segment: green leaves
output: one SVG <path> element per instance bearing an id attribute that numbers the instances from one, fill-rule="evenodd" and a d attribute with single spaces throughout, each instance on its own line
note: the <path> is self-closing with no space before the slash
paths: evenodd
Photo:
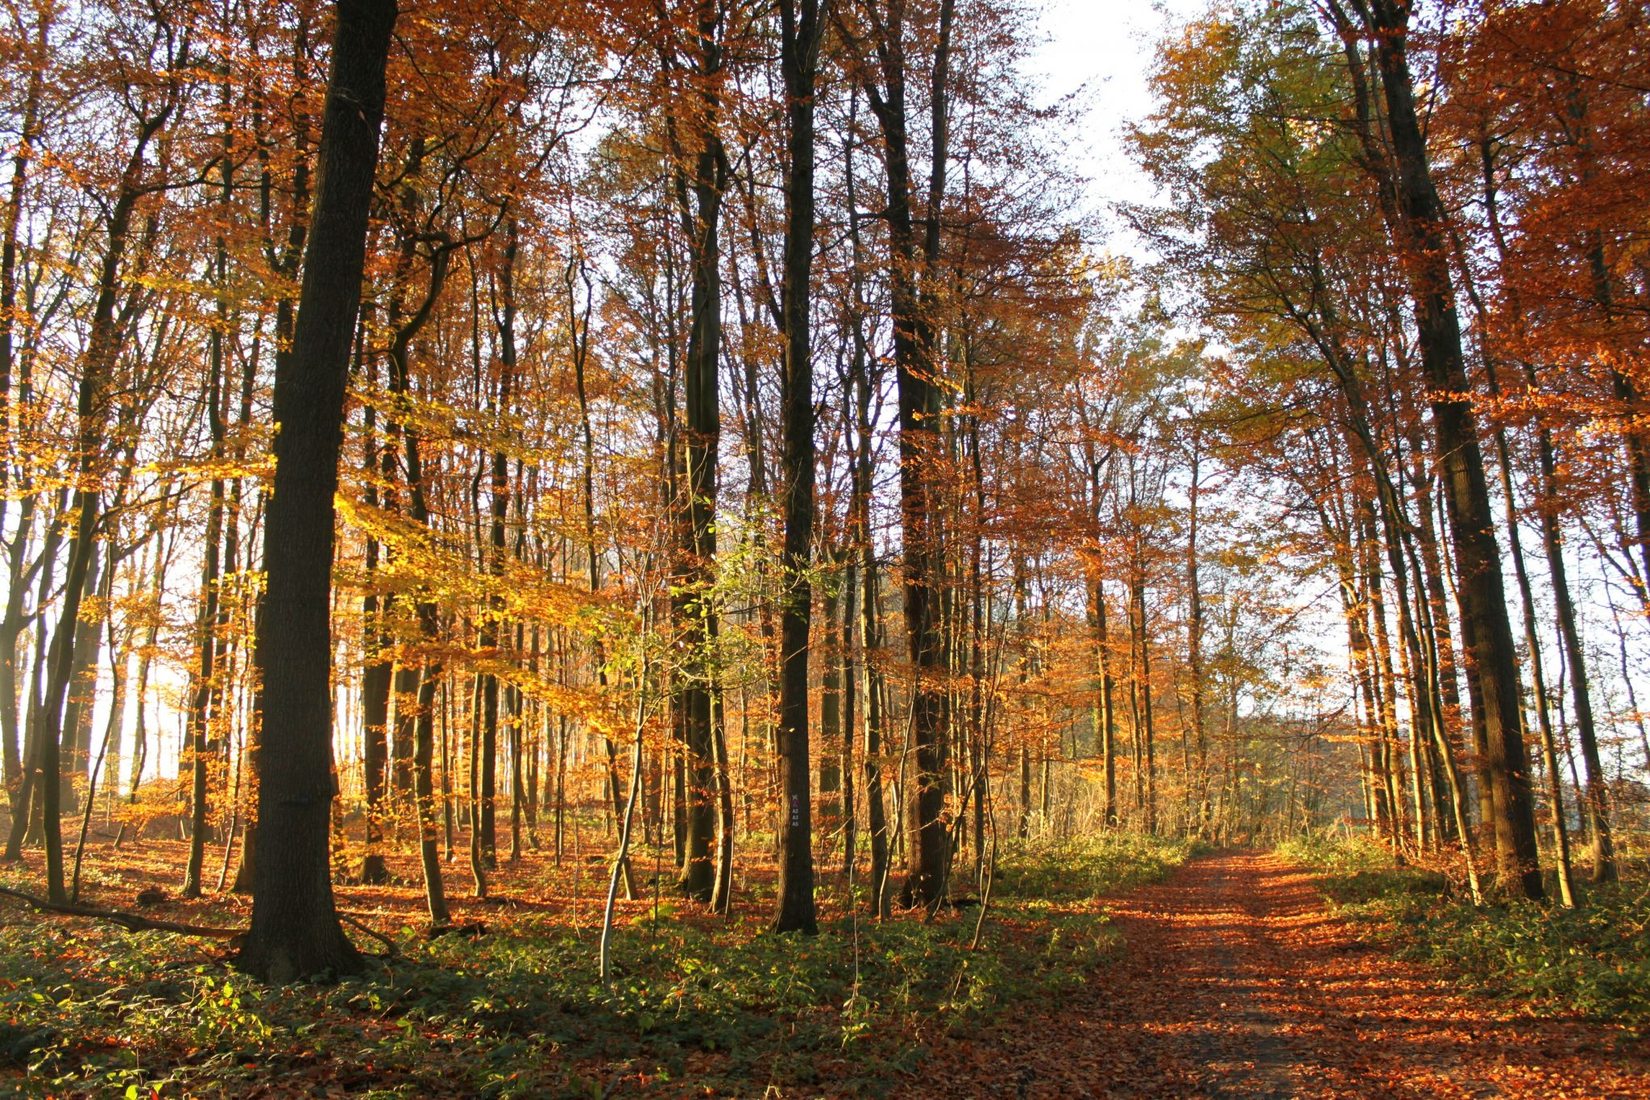
<path id="1" fill-rule="evenodd" d="M 1125 833 L 1117 833 L 1061 839 L 1051 838 L 1010 847 L 1001 857 L 996 889 L 1002 896 L 1041 899 L 1090 899 L 1159 881 L 1193 854 L 1193 843 Z"/>
<path id="2" fill-rule="evenodd" d="M 1187 855 L 1186 845 L 1121 837 L 1017 849 L 1008 854 L 988 919 L 986 948 L 972 952 L 973 913 L 867 923 L 828 905 L 819 937 L 772 935 L 764 918 L 717 920 L 667 909 L 617 926 L 613 953 L 619 980 L 603 989 L 590 967 L 589 929 L 545 913 L 515 912 L 505 933 L 474 938 L 401 936 L 396 964 L 331 986 L 258 987 L 166 939 L 103 928 L 72 938 L 55 926 L 0 928 L 0 1014 L 30 1037 L 26 1070 L 41 1088 L 143 1097 L 245 1089 L 266 1080 L 382 1097 L 454 1092 L 486 1097 L 609 1094 L 615 1079 L 664 1092 L 686 1080 L 720 1092 L 743 1093 L 753 1080 L 809 1093 L 828 1081 L 833 1094 L 881 1095 L 898 1075 L 917 1068 L 935 1031 L 966 1036 L 1000 1014 L 1079 986 L 1117 949 L 1117 937 L 1092 897 L 1159 877 Z"/>

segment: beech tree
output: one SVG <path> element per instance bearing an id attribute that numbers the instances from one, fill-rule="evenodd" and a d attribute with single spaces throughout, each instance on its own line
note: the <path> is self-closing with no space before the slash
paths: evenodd
<path id="1" fill-rule="evenodd" d="M 808 682 L 812 587 L 809 577 L 815 521 L 815 436 L 810 304 L 810 289 L 814 244 L 814 102 L 823 24 L 818 0 L 780 0 L 781 62 L 787 106 L 787 214 L 781 308 L 785 351 L 781 409 L 784 422 L 784 564 L 787 572 L 781 631 L 780 761 L 785 805 L 782 811 L 779 913 L 775 930 L 815 933 L 814 885 Z"/>
<path id="2" fill-rule="evenodd" d="M 261 843 L 253 879 L 253 916 L 237 965 L 276 983 L 323 972 L 347 972 L 360 966 L 359 955 L 339 925 L 333 898 L 329 852 L 329 816 L 334 795 L 329 678 L 331 573 L 334 541 L 333 503 L 342 435 L 343 399 L 365 258 L 367 227 L 385 98 L 385 73 L 397 9 L 393 0 L 340 0 L 316 170 L 316 189 L 291 350 L 277 362 L 273 413 L 276 424 L 275 473 L 266 526 L 265 565 L 267 576 L 255 660 L 260 678 L 260 738 L 255 758 Z"/>
<path id="3" fill-rule="evenodd" d="M 1637 845 L 1646 560 L 1636 471 L 1643 438 L 1642 36 L 1617 5 L 1479 3 L 1459 22 L 1430 7 L 1357 0 L 1219 6 L 1164 38 L 1131 148 L 1161 197 L 1118 211 L 1150 255 L 1131 262 L 1104 252 L 1061 144 L 1075 117 L 1027 80 L 1027 13 L 981 0 L 432 5 L 412 20 L 380 0 L 191 9 L 23 6 L 0 13 L 6 238 L 0 242 L 0 538 L 7 586 L 0 629 L 0 764 L 11 798 L 9 858 L 43 847 L 45 893 L 69 897 L 106 819 L 119 844 L 176 845 L 178 880 L 191 903 L 237 878 L 255 892 L 243 966 L 279 981 L 358 966 L 331 895 L 421 877 L 432 933 L 555 881 L 606 885 L 604 975 L 627 910 L 675 889 L 714 923 L 755 898 L 777 931 L 825 932 L 843 905 L 921 920 L 978 900 L 986 936 L 998 855 L 1096 832 L 1258 845 L 1321 827 L 1361 830 L 1480 898 L 1486 880 L 1531 896 L 1554 868 L 1565 902 L 1572 846 L 1605 882 Z"/>

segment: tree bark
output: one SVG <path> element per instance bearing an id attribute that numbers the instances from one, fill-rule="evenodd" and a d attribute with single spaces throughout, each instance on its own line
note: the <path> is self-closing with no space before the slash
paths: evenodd
<path id="1" fill-rule="evenodd" d="M 699 100 L 693 122 L 695 143 L 689 168 L 678 172 L 678 199 L 692 257 L 691 320 L 684 370 L 686 424 L 686 499 L 677 502 L 682 511 L 677 568 L 679 626 L 687 667 L 679 671 L 677 703 L 684 755 L 683 794 L 685 805 L 682 874 L 677 887 L 685 896 L 708 903 L 713 901 L 717 735 L 713 649 L 718 632 L 714 593 L 720 416 L 718 374 L 721 346 L 720 216 L 727 167 L 717 126 L 723 65 L 720 12 L 716 4 L 701 0 L 695 25 L 695 97 Z"/>
<path id="2" fill-rule="evenodd" d="M 1430 400 L 1456 564 L 1458 601 L 1467 655 L 1477 673 L 1487 734 L 1488 768 L 1494 800 L 1499 879 L 1504 887 L 1533 899 L 1543 897 L 1526 754 L 1522 733 L 1517 665 L 1485 472 L 1466 372 L 1445 228 L 1445 214 L 1436 189 L 1417 112 L 1406 48 L 1411 4 L 1406 0 L 1373 0 L 1360 9 L 1379 70 L 1394 164 L 1398 216 L 1391 228 L 1402 243 L 1403 264 L 1410 283 L 1423 373 L 1432 391 Z"/>
<path id="3" fill-rule="evenodd" d="M 948 157 L 948 87 L 954 0 L 941 0 L 930 81 L 931 144 L 926 216 L 920 241 L 913 206 L 913 183 L 908 134 L 904 4 L 891 3 L 875 48 L 883 87 L 867 79 L 863 86 L 882 133 L 887 197 L 886 219 L 892 248 L 890 290 L 898 408 L 904 607 L 914 679 L 910 703 L 915 772 L 914 861 L 902 893 L 906 904 L 934 905 L 940 900 L 949 861 L 949 837 L 943 817 L 947 791 L 944 693 L 939 683 L 944 671 L 944 641 L 941 630 L 938 584 L 941 556 L 936 476 L 931 467 L 939 456 L 938 414 L 941 396 L 935 380 L 933 292 L 928 285 L 940 256 L 940 209 L 945 195 Z"/>
<path id="4" fill-rule="evenodd" d="M 780 932 L 817 933 L 814 891 L 808 702 L 809 639 L 812 591 L 809 575 L 815 511 L 815 459 L 810 312 L 815 215 L 814 92 L 822 27 L 818 0 L 780 0 L 781 64 L 787 99 L 788 140 L 787 220 L 781 305 L 784 348 L 781 409 L 783 425 L 784 588 L 781 615 L 781 675 L 779 741 L 783 807 L 780 830 L 780 897 L 774 928 Z"/>
<path id="5" fill-rule="evenodd" d="M 262 683 L 260 740 L 257 752 L 259 849 L 253 878 L 253 919 L 236 964 L 265 981 L 286 982 L 316 973 L 357 971 L 362 960 L 339 926 L 330 880 L 329 813 L 335 793 L 331 766 L 330 585 L 334 538 L 334 504 L 349 353 L 360 297 L 367 228 L 385 99 L 385 69 L 397 8 L 395 0 L 340 0 L 317 173 L 317 191 L 292 348 L 277 363 L 274 403 L 276 469 L 266 522 L 265 559 L 267 582 L 256 645 L 256 664 Z"/>

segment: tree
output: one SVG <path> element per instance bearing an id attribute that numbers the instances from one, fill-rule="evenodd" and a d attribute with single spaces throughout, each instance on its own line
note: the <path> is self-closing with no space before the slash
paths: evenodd
<path id="1" fill-rule="evenodd" d="M 781 67 L 783 72 L 788 124 L 787 218 L 781 307 L 784 345 L 782 404 L 784 442 L 783 483 L 785 593 L 781 618 L 781 688 L 779 732 L 782 790 L 780 892 L 776 931 L 817 932 L 813 893 L 812 818 L 808 703 L 809 635 L 812 595 L 809 573 L 815 520 L 815 464 L 812 350 L 810 336 L 810 290 L 814 245 L 814 103 L 822 25 L 819 0 L 780 0 Z"/>
<path id="2" fill-rule="evenodd" d="M 878 124 L 882 140 L 890 248 L 891 316 L 898 401 L 903 598 L 913 676 L 910 729 L 915 750 L 914 865 L 901 895 L 908 904 L 937 905 L 942 898 L 950 860 L 949 833 L 943 816 L 947 787 L 944 693 L 938 681 L 945 667 L 939 593 L 941 512 L 934 466 L 940 455 L 935 308 L 939 289 L 934 284 L 941 246 L 940 207 L 946 195 L 949 114 L 948 99 L 954 0 L 941 0 L 932 33 L 929 85 L 930 127 L 929 170 L 924 205 L 916 207 L 907 99 L 909 35 L 904 2 L 860 4 L 864 24 L 860 84 Z"/>
<path id="3" fill-rule="evenodd" d="M 730 14 L 725 0 L 699 0 L 693 5 L 688 68 L 681 74 L 682 118 L 670 120 L 671 143 L 676 159 L 674 187 L 692 262 L 690 320 L 684 363 L 686 430 L 680 523 L 678 623 L 690 660 L 682 671 L 678 703 L 685 773 L 686 832 L 679 890 L 698 901 L 712 902 L 715 888 L 714 842 L 718 744 L 721 736 L 712 650 L 720 632 L 714 594 L 720 405 L 718 372 L 722 340 L 721 206 L 729 172 L 720 131 L 720 115 L 727 79 L 724 44 Z M 661 61 L 668 73 L 679 64 L 673 46 L 665 45 Z"/>
<path id="4" fill-rule="evenodd" d="M 1438 196 L 1417 111 L 1407 48 L 1411 4 L 1406 0 L 1374 0 L 1359 6 L 1357 27 L 1335 0 L 1325 0 L 1336 25 L 1348 39 L 1348 63 L 1356 82 L 1362 81 L 1362 60 L 1354 43 L 1363 36 L 1371 42 L 1384 104 L 1392 160 L 1391 177 L 1380 182 L 1396 194 L 1396 217 L 1389 216 L 1412 297 L 1422 371 L 1432 391 L 1429 398 L 1456 563 L 1457 595 L 1479 713 L 1484 724 L 1500 876 L 1505 887 L 1536 899 L 1543 895 L 1520 703 L 1519 676 L 1493 516 L 1466 371 L 1446 229 L 1447 217 Z M 1361 96 L 1360 124 L 1371 126 L 1366 99 Z"/>
<path id="5" fill-rule="evenodd" d="M 317 973 L 358 970 L 361 959 L 338 923 L 331 885 L 329 818 L 333 796 L 330 687 L 330 587 L 334 539 L 334 502 L 342 434 L 343 401 L 365 260 L 366 236 L 385 100 L 385 78 L 391 34 L 399 12 L 395 0 L 339 0 L 325 112 L 317 158 L 316 195 L 291 352 L 277 359 L 274 403 L 276 467 L 266 526 L 265 563 L 267 585 L 259 618 L 255 660 L 260 682 L 261 736 L 257 751 L 259 849 L 254 876 L 252 922 L 236 964 L 268 982 L 285 982 Z"/>

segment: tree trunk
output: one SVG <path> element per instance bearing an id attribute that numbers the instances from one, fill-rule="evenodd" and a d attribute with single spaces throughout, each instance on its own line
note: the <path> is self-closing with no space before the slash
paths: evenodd
<path id="1" fill-rule="evenodd" d="M 683 895 L 709 904 L 714 897 L 716 746 L 714 645 L 719 631 L 714 596 L 720 415 L 718 373 L 721 348 L 721 277 L 720 220 L 726 168 L 719 131 L 720 83 L 724 76 L 719 5 L 702 0 L 697 5 L 693 74 L 698 102 L 691 124 L 695 144 L 690 154 L 678 151 L 679 160 L 692 166 L 676 173 L 677 199 L 692 259 L 690 326 L 684 368 L 686 427 L 684 498 L 674 502 L 680 511 L 676 572 L 678 628 L 686 665 L 676 675 L 678 719 L 683 752 L 682 795 L 684 803 L 682 873 L 677 887 Z"/>
<path id="2" fill-rule="evenodd" d="M 372 589 L 383 551 L 379 540 L 369 535 L 366 539 L 364 565 L 368 590 L 362 602 L 362 640 L 364 663 L 361 679 L 365 821 L 365 853 L 358 880 L 364 885 L 381 885 L 390 879 L 381 848 L 387 814 L 386 798 L 389 758 L 388 722 L 392 681 L 392 663 L 384 653 L 390 643 L 384 624 L 390 605 L 390 596 L 381 596 Z M 379 507 L 378 473 L 381 462 L 377 437 L 377 412 L 372 402 L 365 402 L 363 412 L 365 502 L 370 509 Z M 377 379 L 374 365 L 369 385 L 376 386 Z"/>
<path id="3" fill-rule="evenodd" d="M 858 565 L 851 549 L 847 555 L 843 586 L 843 615 L 839 630 L 840 660 L 839 682 L 842 686 L 842 726 L 837 767 L 842 787 L 841 815 L 844 847 L 843 866 L 845 875 L 852 876 L 857 861 L 857 812 L 854 767 L 854 749 L 858 707 L 857 623 L 858 619 Z"/>
<path id="4" fill-rule="evenodd" d="M 1202 649 L 1203 618 L 1201 590 L 1199 584 L 1198 535 L 1198 511 L 1200 484 L 1201 439 L 1194 423 L 1192 441 L 1188 511 L 1186 582 L 1187 586 L 1187 644 L 1191 718 L 1197 761 L 1198 788 L 1197 831 L 1200 837 L 1207 838 L 1210 808 L 1208 788 L 1207 745 L 1204 717 L 1205 700 Z"/>
<path id="5" fill-rule="evenodd" d="M 9 450 L 15 431 L 12 399 L 16 361 L 18 308 L 18 256 L 26 187 L 41 128 L 40 111 L 47 60 L 52 8 L 42 5 L 32 41 L 27 44 L 30 74 L 23 98 L 6 204 L 4 236 L 0 240 L 0 437 L 8 448 L 7 460 L 0 462 L 0 534 L 5 530 L 5 517 L 12 490 Z M 0 623 L 0 758 L 5 786 L 14 792 L 21 783 L 23 766 L 17 712 L 16 645 L 27 621 L 23 613 L 23 595 L 29 583 L 24 574 L 24 552 L 36 507 L 31 496 L 21 502 L 17 529 L 9 552 L 9 584 L 4 619 Z M 26 394 L 31 387 L 25 358 L 24 375 L 18 382 L 17 391 Z"/>
<path id="6" fill-rule="evenodd" d="M 190 845 L 182 897 L 199 898 L 208 826 L 208 766 L 212 727 L 223 693 L 216 664 L 221 634 L 227 622 L 220 591 L 221 555 L 226 519 L 226 483 L 217 476 L 210 483 L 201 579 L 201 605 L 196 629 L 199 648 L 190 718 L 191 824 Z M 226 432 L 224 412 L 225 342 L 228 326 L 227 245 L 221 232 L 214 241 L 214 272 L 219 291 L 217 322 L 209 334 L 206 410 L 213 461 L 223 461 Z M 232 164 L 227 149 L 219 164 L 223 179 L 219 211 L 226 215 L 234 184 Z"/>
<path id="7" fill-rule="evenodd" d="M 940 208 L 945 195 L 948 155 L 948 85 L 954 0 L 941 0 L 930 83 L 931 142 L 926 217 L 921 241 L 916 232 L 907 123 L 904 5 L 892 3 L 877 46 L 883 88 L 867 79 L 863 85 L 882 132 L 887 196 L 886 218 L 893 252 L 890 291 L 898 409 L 904 605 L 911 659 L 915 674 L 910 703 L 915 772 L 914 861 L 902 895 L 908 904 L 935 905 L 940 900 L 949 861 L 949 836 L 942 816 L 946 797 L 945 701 L 939 684 L 945 668 L 937 584 L 941 560 L 936 472 L 931 468 L 939 456 L 938 414 L 940 393 L 935 381 L 934 290 L 928 285 L 940 256 Z"/>
<path id="8" fill-rule="evenodd" d="M 1575 906 L 1571 848 L 1551 713 L 1551 702 L 1543 661 L 1534 595 L 1519 530 L 1518 504 L 1514 487 L 1512 458 L 1506 430 L 1498 424 L 1494 436 L 1510 546 L 1520 598 L 1523 624 L 1533 691 L 1533 707 L 1536 717 L 1552 817 L 1554 854 L 1561 905 Z M 1493 145 L 1486 133 L 1478 142 L 1486 215 L 1499 260 L 1505 265 L 1509 256 L 1500 220 Z M 1549 431 L 1538 422 L 1536 430 L 1542 477 L 1538 490 L 1542 516 L 1556 503 L 1549 495 L 1553 455 Z M 1497 371 L 1499 357 L 1486 349 L 1483 356 L 1486 375 L 1493 395 L 1502 393 Z M 1467 275 L 1466 288 L 1475 306 L 1481 327 L 1488 331 L 1488 309 Z M 1546 525 L 1542 520 L 1544 549 Z M 1471 272 L 1463 263 L 1462 272 Z"/>
<path id="9" fill-rule="evenodd" d="M 1534 899 L 1543 896 L 1526 754 L 1522 733 L 1517 665 L 1487 484 L 1464 359 L 1445 229 L 1446 214 L 1436 191 L 1414 99 L 1414 86 L 1406 54 L 1410 4 L 1405 0 L 1371 0 L 1367 24 L 1380 74 L 1394 164 L 1398 215 L 1393 231 L 1404 243 L 1403 267 L 1410 281 L 1423 372 L 1432 392 L 1430 401 L 1457 569 L 1457 598 L 1468 659 L 1476 670 L 1487 731 L 1488 766 L 1494 802 L 1499 876 L 1503 887 Z"/>
<path id="10" fill-rule="evenodd" d="M 784 347 L 782 387 L 783 446 L 784 580 L 781 616 L 780 770 L 784 803 L 780 832 L 780 895 L 774 929 L 779 932 L 816 933 L 809 761 L 808 677 L 812 587 L 809 577 L 815 506 L 815 458 L 810 317 L 810 298 L 815 216 L 814 89 L 822 27 L 818 0 L 780 0 L 781 64 L 787 97 L 788 141 L 787 219 L 781 306 Z"/>
<path id="11" fill-rule="evenodd" d="M 420 859 L 425 888 L 427 909 L 433 926 L 440 927 L 450 923 L 438 850 L 439 833 L 434 801 L 433 769 L 435 696 L 441 680 L 440 666 L 432 662 L 425 665 L 418 683 L 416 699 L 413 770 L 414 796 L 419 837 Z"/>
<path id="12" fill-rule="evenodd" d="M 395 0 L 340 0 L 317 174 L 318 185 L 292 349 L 277 361 L 274 403 L 276 466 L 266 525 L 265 549 L 267 581 L 255 655 L 261 682 L 261 732 L 257 753 L 259 845 L 254 877 L 252 921 L 236 964 L 265 981 L 284 982 L 321 972 L 355 971 L 362 960 L 339 926 L 330 879 L 329 812 L 335 793 L 331 771 L 330 640 L 330 585 L 334 536 L 334 500 L 350 344 L 359 303 L 367 229 L 384 101 L 384 72 L 397 11 Z"/>
<path id="13" fill-rule="evenodd" d="M 85 649 L 77 661 L 76 642 L 82 630 L 80 611 L 98 555 L 107 427 L 113 378 L 123 336 L 117 317 L 119 283 L 138 202 L 145 192 L 142 184 L 149 148 L 178 104 L 174 94 L 156 113 L 139 119 L 136 139 L 123 172 L 117 198 L 110 210 L 96 296 L 77 392 L 76 422 L 78 455 L 72 513 L 77 517 L 66 547 L 67 559 L 60 615 L 45 662 L 45 682 L 38 731 L 36 790 L 43 816 L 48 895 L 55 902 L 65 901 L 60 818 L 63 800 L 60 754 L 71 690 Z"/>

